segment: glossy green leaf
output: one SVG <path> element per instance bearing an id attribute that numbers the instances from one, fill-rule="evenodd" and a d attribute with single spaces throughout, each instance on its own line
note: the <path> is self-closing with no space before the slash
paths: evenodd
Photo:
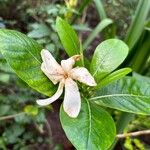
<path id="1" fill-rule="evenodd" d="M 116 131 L 114 122 L 111 117 L 105 110 L 101 108 L 97 105 L 93 103 L 91 103 L 87 100 L 83 99 L 82 101 L 82 105 L 80 113 L 78 117 L 74 119 L 75 118 L 70 118 L 64 111 L 62 107 L 61 106 L 60 114 L 60 118 L 62 126 L 69 140 L 70 140 L 77 150 L 107 150 L 110 146 L 114 140 Z"/>
<path id="2" fill-rule="evenodd" d="M 49 96 L 52 95 L 53 91 L 54 90 L 53 85 L 43 73 L 40 68 L 41 66 L 42 61 L 41 60 L 40 52 L 42 49 L 42 47 L 35 41 L 21 33 L 16 31 L 10 30 L 0 30 L 0 50 L 4 57 L 12 68 L 20 78 L 26 82 L 29 86 L 41 93 Z"/>
<path id="3" fill-rule="evenodd" d="M 91 101 L 95 101 L 98 104 L 104 106 L 109 107 L 123 111 L 128 112 L 139 114 L 148 115 L 150 115 L 150 79 L 145 79 L 145 77 L 140 76 L 140 78 L 136 76 L 137 77 L 125 77 L 120 80 L 117 81 L 112 83 L 109 85 L 99 90 L 96 97 L 91 98 Z"/>
<path id="4" fill-rule="evenodd" d="M 120 79 L 132 71 L 132 69 L 130 68 L 122 68 L 124 69 L 120 69 L 112 73 L 107 76 L 101 81 L 100 82 L 97 86 L 96 89 L 100 88 L 107 85 L 108 84 L 109 84 L 114 81 Z"/>
<path id="5" fill-rule="evenodd" d="M 77 35 L 70 25 L 64 20 L 59 17 L 58 17 L 56 21 L 56 25 L 57 31 L 63 46 L 69 56 L 76 55 L 76 54 L 80 54 L 80 42 Z"/>
<path id="6" fill-rule="evenodd" d="M 125 43 L 120 40 L 116 39 L 109 39 L 99 44 L 96 49 L 91 63 L 91 71 L 96 80 L 100 80 L 104 78 L 107 75 L 117 68 L 124 60 L 126 57 L 128 53 L 128 47 Z"/>

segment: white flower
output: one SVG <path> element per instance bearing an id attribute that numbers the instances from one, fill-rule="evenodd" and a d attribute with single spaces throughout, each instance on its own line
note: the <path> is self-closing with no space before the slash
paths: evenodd
<path id="1" fill-rule="evenodd" d="M 37 100 L 37 102 L 38 104 L 43 106 L 48 105 L 56 100 L 60 97 L 63 92 L 63 87 L 65 87 L 65 92 L 63 104 L 64 111 L 71 117 L 76 118 L 78 115 L 80 111 L 81 105 L 81 99 L 77 83 L 73 80 L 77 80 L 81 82 L 90 86 L 96 86 L 96 83 L 94 79 L 87 69 L 83 67 L 77 67 L 73 68 L 73 65 L 76 63 L 74 62 L 80 59 L 80 55 L 75 55 L 66 60 L 62 60 L 60 66 L 48 50 L 43 49 L 41 52 L 41 54 L 43 62 L 41 66 L 41 69 L 44 73 L 53 83 L 53 84 L 57 84 L 59 81 L 59 85 L 58 88 L 56 92 L 52 97 L 42 100 Z"/>

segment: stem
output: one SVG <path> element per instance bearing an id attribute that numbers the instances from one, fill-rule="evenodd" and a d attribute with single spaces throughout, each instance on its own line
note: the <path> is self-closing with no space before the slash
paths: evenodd
<path id="1" fill-rule="evenodd" d="M 13 114 L 15 115 L 10 115 L 2 117 L 0 117 L 0 121 L 5 120 L 12 119 L 18 116 L 20 116 L 26 113 L 24 112 L 20 112 L 22 113 Z"/>
<path id="2" fill-rule="evenodd" d="M 76 20 L 82 13 L 86 7 L 91 1 L 92 0 L 83 0 L 78 10 L 79 14 L 79 15 L 76 14 L 73 18 L 71 22 L 72 25 Z"/>
<path id="3" fill-rule="evenodd" d="M 48 121 L 47 120 L 46 118 L 45 122 L 48 132 L 50 139 L 52 139 L 52 132 L 51 127 Z"/>
<path id="4" fill-rule="evenodd" d="M 50 147 L 48 148 L 52 149 L 54 145 L 53 144 L 52 132 L 50 124 L 47 120 L 46 118 L 45 122 L 47 129 L 50 141 L 48 142 L 50 142 L 49 145 Z"/>
<path id="5" fill-rule="evenodd" d="M 130 137 L 134 137 L 142 135 L 150 134 L 150 130 L 142 130 L 144 131 L 131 132 L 132 133 L 119 134 L 118 133 L 117 138 L 123 138 Z"/>

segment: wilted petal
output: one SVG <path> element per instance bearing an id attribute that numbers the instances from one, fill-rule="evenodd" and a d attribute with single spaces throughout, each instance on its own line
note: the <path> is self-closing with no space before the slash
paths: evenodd
<path id="1" fill-rule="evenodd" d="M 65 86 L 65 95 L 63 105 L 64 110 L 70 117 L 75 118 L 77 117 L 80 111 L 81 105 L 81 100 L 80 95 L 77 84 L 78 83 L 74 82 L 71 78 L 67 78 L 69 79 L 66 79 Z"/>
<path id="2" fill-rule="evenodd" d="M 42 59 L 44 63 L 44 65 L 46 69 L 47 71 L 48 69 L 49 74 L 54 75 L 63 74 L 64 72 L 62 68 L 57 62 L 55 59 L 48 50 L 44 49 L 41 51 L 41 53 Z"/>
<path id="3" fill-rule="evenodd" d="M 54 84 L 56 84 L 61 81 L 64 77 L 63 75 L 57 74 L 52 74 L 52 72 L 51 71 L 47 69 L 45 62 L 43 62 L 41 66 L 41 69 L 44 73 L 53 83 Z"/>
<path id="4" fill-rule="evenodd" d="M 77 61 L 80 59 L 80 55 L 76 55 L 72 56 L 73 57 L 66 59 L 68 60 L 63 60 L 61 61 L 61 65 L 65 72 L 71 71 L 70 70 L 74 67 L 72 66 L 76 63 L 74 62 Z"/>
<path id="5" fill-rule="evenodd" d="M 63 91 L 64 83 L 65 82 L 61 82 L 60 81 L 59 86 L 56 92 L 52 97 L 45 99 L 42 100 L 40 99 L 36 101 L 37 103 L 38 104 L 42 106 L 45 106 L 50 104 L 56 100 L 60 97 Z"/>
<path id="6" fill-rule="evenodd" d="M 72 78 L 81 82 L 87 85 L 92 86 L 96 86 L 97 85 L 93 77 L 86 68 L 82 67 L 75 67 L 77 68 L 73 68 L 70 72 L 70 74 L 71 78 Z"/>

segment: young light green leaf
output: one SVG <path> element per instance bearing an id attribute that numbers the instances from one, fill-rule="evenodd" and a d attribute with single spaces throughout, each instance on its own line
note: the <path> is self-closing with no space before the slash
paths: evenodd
<path id="1" fill-rule="evenodd" d="M 96 89 L 100 88 L 107 85 L 108 84 L 109 84 L 114 81 L 117 80 L 121 79 L 123 77 L 132 71 L 132 69 L 130 68 L 122 68 L 124 69 L 120 69 L 110 74 L 103 79 L 101 80 L 103 81 L 99 81 L 101 82 L 97 85 Z"/>
<path id="2" fill-rule="evenodd" d="M 60 118 L 62 126 L 69 140 L 70 140 L 77 150 L 96 150 L 96 149 L 100 150 L 104 150 L 108 149 L 114 140 L 116 131 L 114 122 L 109 114 L 103 109 L 99 107 L 93 103 L 91 103 L 87 100 L 83 99 L 82 101 L 82 105 L 80 113 L 78 117 L 74 119 L 69 117 L 64 111 L 62 107 L 61 106 L 60 114 Z"/>
<path id="3" fill-rule="evenodd" d="M 80 51 L 80 42 L 77 35 L 70 25 L 64 20 L 59 17 L 57 17 L 56 24 L 57 31 L 60 39 L 64 48 L 69 56 L 70 56 L 78 54 L 82 53 Z"/>
<path id="4" fill-rule="evenodd" d="M 21 33 L 16 31 L 10 30 L 0 30 L 0 50 L 4 57 L 12 68 L 20 78 L 26 82 L 31 87 L 39 92 L 48 96 L 52 95 L 54 90 L 53 85 L 43 73 L 41 70 L 41 58 L 40 53 L 42 49 L 42 47 L 35 41 Z"/>
<path id="5" fill-rule="evenodd" d="M 137 114 L 150 115 L 150 78 L 148 83 L 148 81 L 146 80 L 149 80 L 142 77 L 138 78 L 139 77 L 125 77 L 99 90 L 96 97 L 91 98 L 91 100 L 95 101 L 97 104 L 108 107 L 116 109 L 127 112 L 135 113 Z"/>
<path id="6" fill-rule="evenodd" d="M 38 113 L 38 107 L 33 105 L 27 105 L 26 107 L 25 105 L 24 112 L 29 115 L 36 116 Z"/>
<path id="7" fill-rule="evenodd" d="M 96 80 L 99 81 L 101 80 L 107 75 L 117 68 L 125 59 L 128 53 L 128 47 L 123 41 L 116 39 L 109 39 L 99 44 L 96 49 L 91 63 L 91 71 Z"/>

